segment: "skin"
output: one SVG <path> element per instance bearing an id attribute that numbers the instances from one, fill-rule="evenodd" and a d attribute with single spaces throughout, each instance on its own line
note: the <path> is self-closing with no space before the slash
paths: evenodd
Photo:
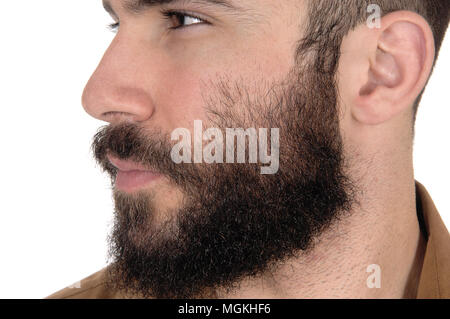
<path id="1" fill-rule="evenodd" d="M 243 280 L 239 289 L 231 294 L 219 293 L 219 297 L 246 298 L 392 298 L 413 297 L 417 289 L 425 242 L 420 233 L 416 215 L 412 153 L 412 104 L 427 82 L 434 59 L 434 45 L 431 30 L 424 19 L 412 12 L 396 12 L 383 17 L 380 29 L 370 29 L 362 25 L 349 33 L 342 44 L 337 81 L 340 94 L 340 127 L 346 151 L 352 159 L 351 172 L 361 183 L 361 205 L 347 218 L 324 233 L 313 252 L 282 264 L 276 273 Z M 198 24 L 176 30 L 168 30 L 174 23 L 162 19 L 157 6 L 138 13 L 125 10 L 125 0 L 109 0 L 116 20 L 120 20 L 120 29 L 86 87 L 82 99 L 84 109 L 93 117 L 114 124 L 130 121 L 166 132 L 182 127 L 192 130 L 194 120 L 207 120 L 202 105 L 202 83 L 223 73 L 252 82 L 259 77 L 274 81 L 282 78 L 294 64 L 294 51 L 298 40 L 302 35 L 302 24 L 308 20 L 305 0 L 276 1 L 266 0 L 235 1 L 243 10 L 232 13 L 219 7 L 194 4 L 163 6 L 172 9 L 185 9 L 207 19 L 211 24 Z M 163 179 L 148 186 L 154 195 L 155 203 L 163 212 L 178 206 L 182 198 L 181 192 Z M 379 264 L 382 270 L 382 289 L 368 289 L 366 267 L 371 264 Z M 167 200 L 166 193 L 172 194 L 171 200 Z"/>

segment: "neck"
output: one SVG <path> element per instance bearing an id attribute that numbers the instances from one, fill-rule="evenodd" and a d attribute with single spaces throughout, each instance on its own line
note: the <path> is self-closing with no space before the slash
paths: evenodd
<path id="1" fill-rule="evenodd" d="M 370 168 L 361 183 L 362 195 L 358 206 L 345 218 L 332 226 L 322 234 L 310 252 L 301 254 L 297 257 L 279 264 L 275 269 L 260 276 L 244 279 L 235 291 L 224 293 L 218 292 L 219 298 L 398 298 L 415 298 L 424 254 L 425 241 L 421 235 L 416 212 L 415 185 L 411 160 L 407 166 L 403 160 L 401 169 L 393 167 L 387 169 L 382 165 L 378 166 L 382 169 Z M 367 273 L 369 265 L 377 265 L 381 271 L 380 276 L 380 289 L 367 284 L 377 275 L 372 267 Z"/>

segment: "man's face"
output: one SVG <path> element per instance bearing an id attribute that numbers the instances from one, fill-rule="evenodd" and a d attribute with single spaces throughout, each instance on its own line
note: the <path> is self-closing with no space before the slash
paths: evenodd
<path id="1" fill-rule="evenodd" d="M 350 209 L 352 185 L 344 171 L 344 161 L 333 78 L 313 72 L 312 61 L 298 61 L 295 50 L 302 35 L 303 12 L 307 11 L 303 1 L 230 1 L 233 7 L 214 1 L 182 1 L 131 10 L 131 1 L 111 0 L 104 4 L 120 23 L 118 33 L 86 87 L 83 97 L 83 105 L 90 114 L 111 124 L 97 134 L 93 146 L 96 159 L 111 175 L 114 184 L 115 212 L 115 225 L 110 238 L 110 251 L 115 267 L 111 267 L 111 277 L 116 285 L 147 296 L 166 297 L 189 297 L 213 294 L 220 289 L 231 289 L 242 279 L 272 270 L 278 262 L 310 247 L 312 240 L 341 213 Z M 206 127 L 227 128 L 280 128 L 279 170 L 273 175 L 261 175 L 258 164 L 175 164 L 171 159 L 171 132 L 178 128 L 186 128 L 193 132 L 194 120 L 201 120 Z M 129 166 L 149 171 L 137 173 L 123 172 Z M 181 12 L 166 20 L 162 12 Z"/>
<path id="2" fill-rule="evenodd" d="M 207 122 L 208 113 L 205 109 L 205 94 L 211 97 L 210 87 L 211 81 L 217 82 L 220 77 L 227 77 L 228 82 L 241 81 L 260 90 L 262 84 L 282 79 L 294 65 L 295 48 L 300 35 L 302 8 L 298 0 L 280 2 L 276 1 L 228 1 L 233 7 L 216 4 L 212 1 L 174 1 L 170 4 L 145 8 L 138 14 L 127 9 L 133 1 L 112 0 L 103 2 L 120 26 L 117 34 L 86 87 L 83 97 L 83 104 L 88 113 L 97 118 L 116 124 L 125 120 L 137 122 L 148 128 L 168 133 L 177 128 L 187 128 L 193 132 L 194 119 Z M 181 199 L 180 194 L 163 180 L 148 186 L 156 193 L 154 199 L 162 210 L 175 207 Z M 207 22 L 189 17 L 178 17 L 174 14 L 167 20 L 160 11 L 185 11 L 200 17 Z M 169 28 L 185 26 L 174 31 Z"/>

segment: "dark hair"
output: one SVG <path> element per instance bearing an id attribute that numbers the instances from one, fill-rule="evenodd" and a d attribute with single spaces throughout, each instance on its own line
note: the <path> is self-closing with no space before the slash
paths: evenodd
<path id="1" fill-rule="evenodd" d="M 306 37 L 300 42 L 298 50 L 298 58 L 308 52 L 314 55 L 315 65 L 314 65 L 316 72 L 327 73 L 331 75 L 335 75 L 337 68 L 340 55 L 340 48 L 344 37 L 352 30 L 361 24 L 366 22 L 369 15 L 367 11 L 368 6 L 372 4 L 377 5 L 382 9 L 382 16 L 395 11 L 406 10 L 415 12 L 425 18 L 431 27 L 434 37 L 436 49 L 436 59 L 444 38 L 449 23 L 450 9 L 450 0 L 335 0 L 309 0 L 309 21 L 306 27 Z M 415 102 L 413 123 L 415 122 L 417 111 L 423 92 L 423 90 Z"/>

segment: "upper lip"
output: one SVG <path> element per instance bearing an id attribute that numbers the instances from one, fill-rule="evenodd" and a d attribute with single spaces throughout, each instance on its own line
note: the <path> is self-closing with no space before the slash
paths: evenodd
<path id="1" fill-rule="evenodd" d="M 110 163 L 120 171 L 126 172 L 135 171 L 144 171 L 151 172 L 154 171 L 150 169 L 141 164 L 135 162 L 130 160 L 123 160 L 118 158 L 111 155 L 107 155 L 107 158 Z"/>

